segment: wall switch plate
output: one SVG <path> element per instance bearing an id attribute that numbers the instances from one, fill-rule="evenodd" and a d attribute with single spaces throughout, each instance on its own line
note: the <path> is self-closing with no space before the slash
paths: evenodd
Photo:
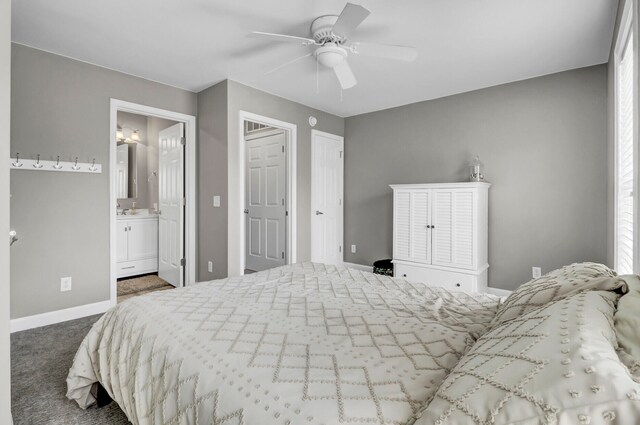
<path id="1" fill-rule="evenodd" d="M 532 267 L 532 276 L 533 278 L 537 278 L 541 277 L 541 268 L 539 267 Z"/>
<path id="2" fill-rule="evenodd" d="M 72 277 L 64 277 L 60 279 L 60 291 L 62 292 L 71 291 L 72 287 Z"/>
<path id="3" fill-rule="evenodd" d="M 217 196 L 213 196 L 213 207 L 220 207 L 220 205 L 221 201 L 220 196 L 216 195 Z"/>
<path id="4" fill-rule="evenodd" d="M 351 253 L 356 253 L 356 245 L 351 245 Z"/>
<path id="5" fill-rule="evenodd" d="M 211 273 L 213 272 L 213 263 L 212 261 L 208 261 L 208 272 Z"/>

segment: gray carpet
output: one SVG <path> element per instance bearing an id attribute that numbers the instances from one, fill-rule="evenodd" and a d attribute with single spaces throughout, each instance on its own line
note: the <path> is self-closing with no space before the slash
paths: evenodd
<path id="1" fill-rule="evenodd" d="M 77 404 L 66 398 L 66 377 L 76 351 L 85 335 L 100 315 L 90 317 L 11 334 L 12 413 L 15 425 L 61 424 L 92 425 L 110 425 L 129 424 L 128 420 L 115 402 L 103 408 L 80 409 Z"/>

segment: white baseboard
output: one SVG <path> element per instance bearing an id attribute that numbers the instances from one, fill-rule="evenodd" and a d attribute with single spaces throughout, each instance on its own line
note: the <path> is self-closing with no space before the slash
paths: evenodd
<path id="1" fill-rule="evenodd" d="M 501 297 L 507 297 L 513 292 L 511 291 L 497 288 L 489 287 L 487 289 L 487 293 Z"/>
<path id="2" fill-rule="evenodd" d="M 11 333 L 49 325 L 90 316 L 93 315 L 103 313 L 109 309 L 112 305 L 110 300 L 100 302 L 59 310 L 10 320 Z"/>
<path id="3" fill-rule="evenodd" d="M 370 266 L 362 265 L 354 263 L 344 262 L 341 264 L 346 267 L 355 269 L 363 271 L 372 272 L 374 267 Z"/>

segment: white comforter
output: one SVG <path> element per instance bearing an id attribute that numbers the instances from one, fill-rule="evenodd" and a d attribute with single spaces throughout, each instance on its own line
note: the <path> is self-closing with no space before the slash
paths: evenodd
<path id="1" fill-rule="evenodd" d="M 439 385 L 477 338 L 485 332 L 498 307 L 498 298 L 489 295 L 453 293 L 441 288 L 407 282 L 350 269 L 308 263 L 279 268 L 238 278 L 230 278 L 130 299 L 107 312 L 93 327 L 78 350 L 68 377 L 68 396 L 84 408 L 95 401 L 89 390 L 99 381 L 134 424 L 323 424 L 352 423 L 403 424 L 412 421 L 420 408 L 432 398 Z"/>

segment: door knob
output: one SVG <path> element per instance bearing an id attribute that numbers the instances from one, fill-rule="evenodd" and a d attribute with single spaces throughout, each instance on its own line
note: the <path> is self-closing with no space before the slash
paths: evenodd
<path id="1" fill-rule="evenodd" d="M 324 213 L 320 211 L 316 210 L 315 214 L 318 215 L 323 215 Z"/>
<path id="2" fill-rule="evenodd" d="M 17 240 L 18 242 L 17 233 L 15 230 L 12 230 L 9 232 L 10 240 L 10 246 L 12 246 Z"/>
<path id="3" fill-rule="evenodd" d="M 244 212 L 244 214 L 249 214 L 249 210 L 247 209 L 245 209 Z"/>

